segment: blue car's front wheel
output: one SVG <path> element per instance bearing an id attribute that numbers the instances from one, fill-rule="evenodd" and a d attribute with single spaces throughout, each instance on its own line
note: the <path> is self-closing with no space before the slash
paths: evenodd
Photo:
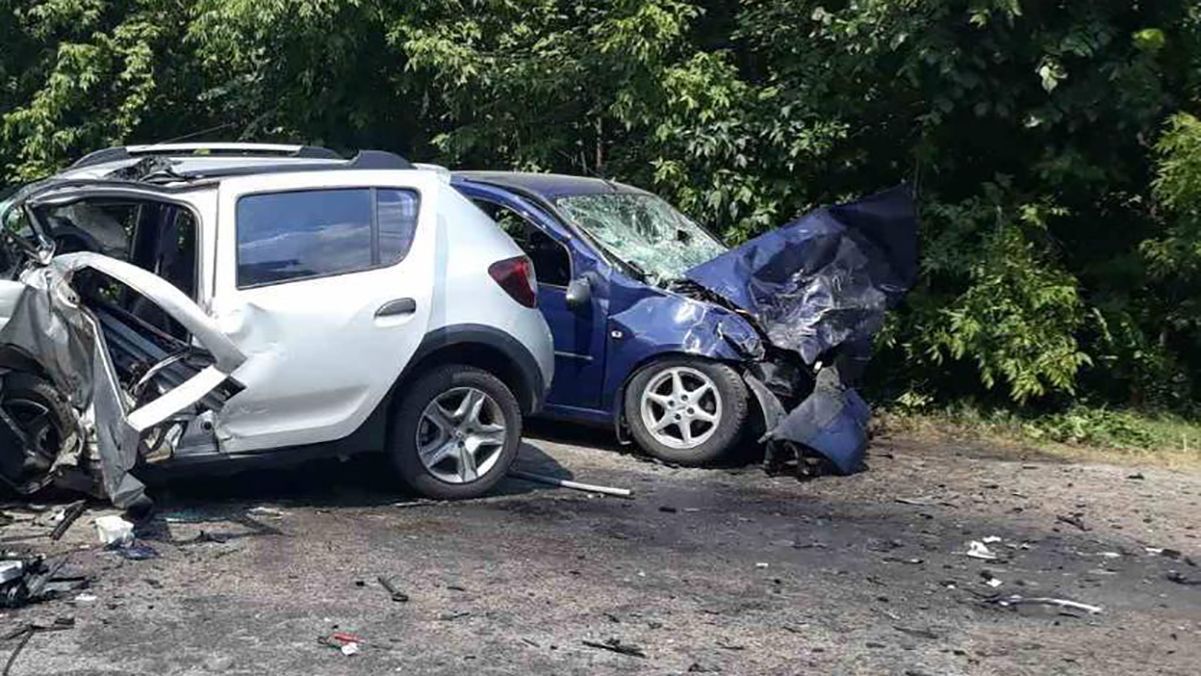
<path id="1" fill-rule="evenodd" d="M 729 366 L 696 358 L 674 357 L 651 363 L 636 372 L 626 389 L 624 402 L 626 422 L 635 441 L 650 454 L 665 461 L 688 466 L 703 465 L 718 459 L 734 448 L 742 437 L 748 414 L 748 392 L 739 374 Z"/>

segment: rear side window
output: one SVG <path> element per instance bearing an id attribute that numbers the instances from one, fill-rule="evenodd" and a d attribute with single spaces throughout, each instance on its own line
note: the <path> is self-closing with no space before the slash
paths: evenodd
<path id="1" fill-rule="evenodd" d="M 236 210 L 237 250 L 237 285 L 241 288 L 362 271 L 395 264 L 405 257 L 412 242 L 419 210 L 419 198 L 415 192 L 406 190 L 363 188 L 298 191 L 249 195 L 239 199 Z"/>

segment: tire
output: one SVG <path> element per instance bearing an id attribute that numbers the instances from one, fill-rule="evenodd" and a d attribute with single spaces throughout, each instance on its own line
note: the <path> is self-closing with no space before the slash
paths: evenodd
<path id="1" fill-rule="evenodd" d="M 21 494 L 32 494 L 51 482 L 50 468 L 68 440 L 74 438 L 78 425 L 75 411 L 51 382 L 31 374 L 15 372 L 4 376 L 3 386 L 0 390 L 0 408 L 18 424 L 25 435 L 37 442 L 37 448 L 19 449 L 22 456 L 4 460 L 6 474 Z"/>
<path id="2" fill-rule="evenodd" d="M 397 470 L 406 484 L 423 496 L 436 499 L 469 499 L 485 494 L 505 475 L 516 456 L 521 438 L 522 417 L 516 398 L 502 381 L 482 369 L 463 365 L 443 365 L 435 368 L 417 377 L 394 412 L 388 451 Z"/>
<path id="3" fill-rule="evenodd" d="M 636 443 L 653 457 L 682 466 L 699 466 L 711 463 L 732 451 L 743 437 L 749 410 L 749 398 L 746 386 L 737 372 L 729 366 L 696 358 L 674 357 L 655 362 L 637 371 L 626 388 L 623 403 L 626 422 Z M 686 400 L 689 395 L 694 396 L 701 389 L 700 402 Z M 682 383 L 677 383 L 673 374 L 679 374 Z M 657 424 L 666 425 L 657 431 L 652 428 Z"/>

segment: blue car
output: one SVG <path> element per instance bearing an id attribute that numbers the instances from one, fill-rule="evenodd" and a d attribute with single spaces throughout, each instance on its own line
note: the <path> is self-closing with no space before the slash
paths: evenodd
<path id="1" fill-rule="evenodd" d="M 867 407 L 850 386 L 866 358 L 871 336 L 879 328 L 885 310 L 901 299 L 916 273 L 916 227 L 909 190 L 896 188 L 858 203 L 820 210 L 733 250 L 659 197 L 637 188 L 598 178 L 531 173 L 464 171 L 452 174 L 452 185 L 501 225 L 533 262 L 539 286 L 538 302 L 554 337 L 555 375 L 542 415 L 549 418 L 613 426 L 622 440 L 631 439 L 651 455 L 671 463 L 692 466 L 708 464 L 746 443 L 768 442 L 769 458 L 787 449 L 799 461 L 803 455 L 827 459 L 837 471 L 852 472 L 861 464 L 866 441 Z"/>

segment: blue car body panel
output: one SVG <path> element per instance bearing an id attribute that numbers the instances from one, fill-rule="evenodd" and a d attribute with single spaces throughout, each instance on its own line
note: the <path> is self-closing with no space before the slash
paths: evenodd
<path id="1" fill-rule="evenodd" d="M 637 188 L 592 178 L 507 172 L 455 172 L 451 184 L 469 198 L 504 206 L 519 213 L 570 251 L 572 279 L 587 278 L 592 298 L 586 307 L 568 308 L 565 287 L 539 283 L 539 304 L 555 339 L 556 375 L 542 414 L 551 418 L 600 423 L 619 422 L 625 384 L 637 369 L 658 357 L 679 354 L 750 366 L 764 359 L 768 344 L 798 353 L 810 365 L 835 348 L 844 345 L 843 376 L 849 363 L 866 361 L 866 346 L 882 321 L 884 311 L 899 301 L 916 276 L 916 223 L 909 189 L 900 188 L 853 203 L 818 210 L 688 271 L 687 278 L 741 311 L 639 282 L 625 264 L 600 249 L 554 206 L 556 198 L 610 192 L 647 194 Z M 798 443 L 824 454 L 841 473 L 854 472 L 863 461 L 869 409 L 856 392 L 843 383 L 837 369 L 827 369 L 801 403 L 788 413 L 766 385 L 748 373 L 744 374 L 765 415 L 766 440 Z"/>

